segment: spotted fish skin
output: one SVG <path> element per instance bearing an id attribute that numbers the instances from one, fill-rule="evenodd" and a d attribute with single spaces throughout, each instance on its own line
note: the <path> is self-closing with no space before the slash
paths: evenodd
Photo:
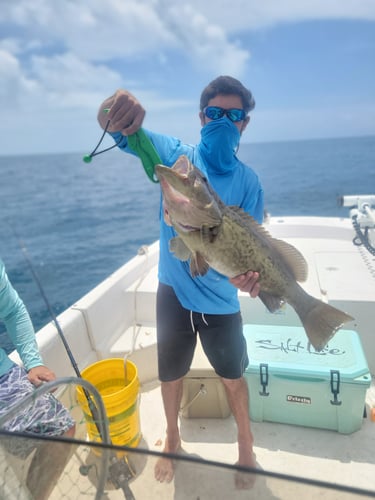
<path id="1" fill-rule="evenodd" d="M 178 235 L 169 242 L 170 250 L 179 259 L 185 261 L 190 260 L 190 270 L 193 277 L 205 274 L 209 267 L 230 278 L 237 276 L 251 270 L 259 273 L 260 292 L 259 296 L 270 312 L 276 312 L 286 301 L 294 308 L 300 318 L 310 342 L 316 350 L 321 351 L 338 329 L 353 318 L 347 314 L 308 294 L 299 284 L 307 279 L 308 269 L 307 263 L 303 256 L 296 248 L 284 241 L 274 238 L 248 214 L 238 207 L 225 205 L 199 169 L 194 166 L 186 156 L 181 156 L 171 168 L 161 165 L 156 166 L 155 171 L 160 181 L 163 197 L 165 221 L 173 226 Z"/>

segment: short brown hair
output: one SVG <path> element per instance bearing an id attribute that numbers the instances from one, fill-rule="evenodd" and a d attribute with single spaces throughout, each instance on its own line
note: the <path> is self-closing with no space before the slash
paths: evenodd
<path id="1" fill-rule="evenodd" d="M 230 76 L 219 76 L 208 84 L 202 92 L 200 100 L 200 108 L 202 112 L 210 100 L 218 95 L 237 95 L 241 98 L 244 111 L 247 113 L 254 109 L 255 105 L 255 101 L 250 90 L 244 87 L 240 81 Z"/>

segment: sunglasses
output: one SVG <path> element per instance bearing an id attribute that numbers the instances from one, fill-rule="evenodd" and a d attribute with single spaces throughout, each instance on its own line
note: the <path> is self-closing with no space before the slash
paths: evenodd
<path id="1" fill-rule="evenodd" d="M 213 120 L 217 120 L 221 118 L 225 115 L 233 122 L 237 122 L 241 121 L 245 119 L 246 115 L 245 111 L 242 109 L 238 109 L 234 108 L 230 109 L 225 109 L 220 107 L 214 106 L 208 106 L 203 109 L 205 114 L 209 119 Z"/>

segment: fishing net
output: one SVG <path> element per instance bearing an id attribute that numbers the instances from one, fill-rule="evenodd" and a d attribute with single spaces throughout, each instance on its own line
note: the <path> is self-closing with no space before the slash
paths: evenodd
<path id="1" fill-rule="evenodd" d="M 34 395 L 17 408 L 11 408 L 7 414 L 0 418 L 0 428 L 18 412 L 31 407 L 43 391 L 54 389 L 56 394 L 70 411 L 76 423 L 76 433 L 74 439 L 33 437 L 18 433 L 10 433 L 0 430 L 0 499 L 10 499 L 29 500 L 42 498 L 34 491 L 30 491 L 27 482 L 29 470 L 38 450 L 43 449 L 42 457 L 46 457 L 52 466 L 57 456 L 64 454 L 67 458 L 57 479 L 52 483 L 49 500 L 70 499 L 135 499 L 139 500 L 172 499 L 176 500 L 245 499 L 288 500 L 296 498 L 313 499 L 332 499 L 375 498 L 375 492 L 359 490 L 338 485 L 295 478 L 262 470 L 251 470 L 205 460 L 194 454 L 165 455 L 149 449 L 149 444 L 142 439 L 137 448 L 107 444 L 109 436 L 108 419 L 99 395 L 88 382 L 71 377 L 47 384 L 36 390 Z M 83 383 L 91 395 L 98 412 L 97 419 L 104 442 L 93 442 L 88 439 L 87 420 L 81 405 L 77 402 L 77 387 Z M 173 458 L 175 465 L 175 476 L 171 483 L 159 483 L 154 478 L 154 466 L 162 456 Z M 35 449 L 26 459 L 9 452 L 9 441 L 17 442 L 17 447 L 22 447 L 23 442 Z M 45 460 L 34 464 L 39 483 L 48 482 L 49 476 Z M 234 479 L 239 474 L 252 485 L 251 489 L 241 490 L 236 489 Z"/>

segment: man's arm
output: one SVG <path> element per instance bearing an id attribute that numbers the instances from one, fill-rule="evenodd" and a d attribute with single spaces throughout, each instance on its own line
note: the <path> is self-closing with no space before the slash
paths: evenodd
<path id="1" fill-rule="evenodd" d="M 4 265 L 0 260 L 0 318 L 4 323 L 9 336 L 13 343 L 20 357 L 25 368 L 29 373 L 29 379 L 34 385 L 38 385 L 43 381 L 50 381 L 55 379 L 55 374 L 43 365 L 43 361 L 40 355 L 35 336 L 35 332 L 28 312 L 24 304 L 11 284 L 5 271 Z"/>

